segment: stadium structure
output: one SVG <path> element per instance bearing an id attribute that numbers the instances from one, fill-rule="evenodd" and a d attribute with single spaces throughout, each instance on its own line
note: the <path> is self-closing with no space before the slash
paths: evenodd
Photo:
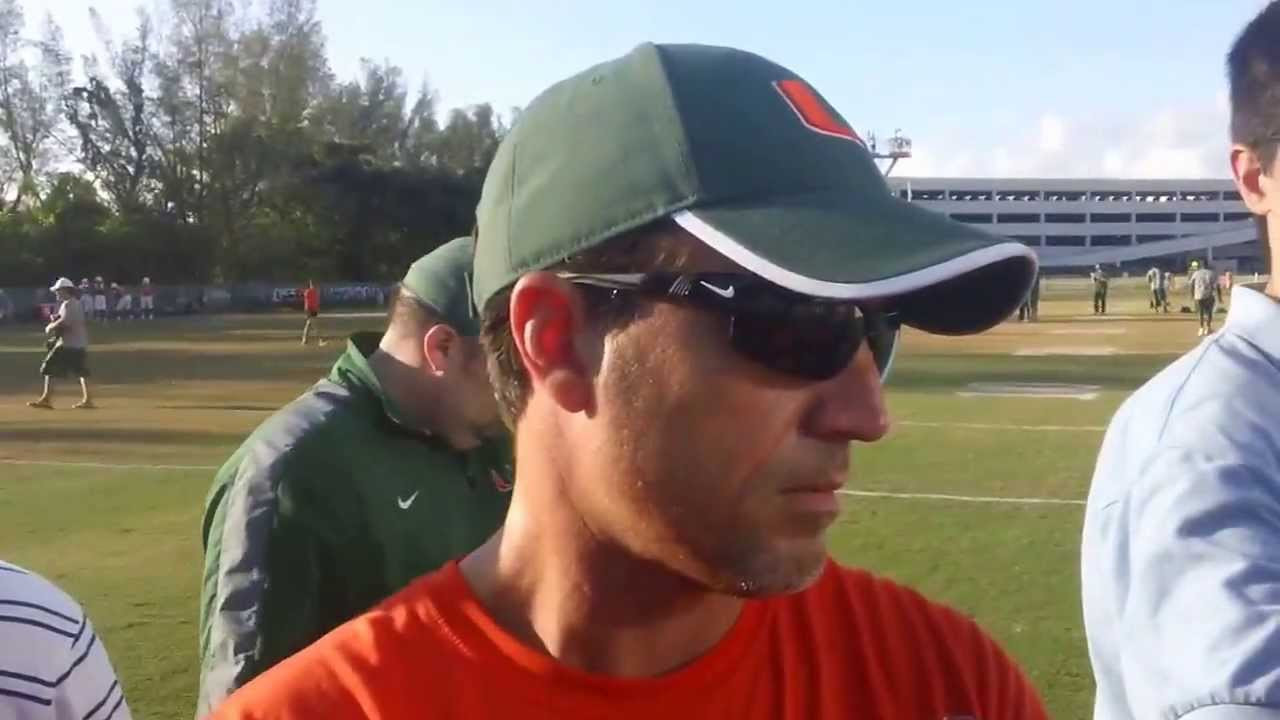
<path id="1" fill-rule="evenodd" d="M 1017 240 L 1035 248 L 1047 273 L 1067 272 L 1097 264 L 1140 274 L 1154 264 L 1170 270 L 1184 269 L 1191 259 L 1207 260 L 1215 269 L 1239 272 L 1264 272 L 1255 224 L 1230 179 L 1159 179 L 939 178 L 898 176 L 887 179 L 898 197 L 956 219 Z"/>

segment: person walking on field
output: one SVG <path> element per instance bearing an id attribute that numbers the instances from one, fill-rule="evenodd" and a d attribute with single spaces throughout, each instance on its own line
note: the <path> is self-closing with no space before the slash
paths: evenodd
<path id="1" fill-rule="evenodd" d="M 88 384 L 89 371 L 87 362 L 88 336 L 85 318 L 81 305 L 75 297 L 75 284 L 69 279 L 63 276 L 50 288 L 57 296 L 59 302 L 57 310 L 44 330 L 47 335 L 54 339 L 40 370 L 43 380 L 43 392 L 39 400 L 28 402 L 29 407 L 41 409 L 53 409 L 51 398 L 52 378 L 71 375 L 78 378 L 82 391 L 82 400 L 73 406 L 78 409 L 94 408 Z"/>
<path id="2" fill-rule="evenodd" d="M 1093 283 L 1093 311 L 1095 315 L 1105 315 L 1107 310 L 1107 299 L 1109 280 L 1106 274 L 1102 269 L 1100 265 L 1095 265 L 1093 272 L 1090 274 L 1090 278 Z"/>
<path id="3" fill-rule="evenodd" d="M 309 279 L 307 286 L 303 291 L 303 305 L 307 318 L 304 325 L 301 342 L 304 346 L 308 344 L 311 332 L 318 317 L 320 306 L 320 294 L 313 281 Z M 327 343 L 319 336 L 317 330 L 317 344 L 322 346 Z"/>
<path id="4" fill-rule="evenodd" d="M 1222 289 L 1214 272 L 1207 267 L 1201 267 L 1198 261 L 1193 261 L 1191 265 L 1192 271 L 1189 280 L 1189 286 L 1199 317 L 1199 327 L 1198 336 L 1203 337 L 1210 335 L 1212 331 L 1213 315 L 1216 303 L 1222 301 Z"/>
<path id="5" fill-rule="evenodd" d="M 1146 272 L 1146 278 L 1151 294 L 1149 306 L 1154 312 L 1167 312 L 1166 301 L 1164 297 L 1164 273 L 1157 267 L 1154 266 Z"/>
<path id="6" fill-rule="evenodd" d="M 1038 271 L 1028 293 L 1018 311 L 1018 318 L 1020 322 L 1034 322 L 1038 321 L 1038 308 L 1040 296 L 1041 284 L 1041 273 Z"/>

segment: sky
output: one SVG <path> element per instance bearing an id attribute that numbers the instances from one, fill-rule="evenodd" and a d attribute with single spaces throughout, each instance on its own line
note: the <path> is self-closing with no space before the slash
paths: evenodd
<path id="1" fill-rule="evenodd" d="M 1227 177 L 1227 91 L 1223 59 L 1234 37 L 1268 0 L 1003 0 L 871 2 L 860 0 L 651 0 L 647 3 L 593 0 L 317 0 L 333 71 L 339 79 L 355 78 L 362 57 L 402 66 L 412 88 L 425 78 L 446 108 L 490 101 L 499 111 L 526 104 L 547 85 L 601 61 L 623 54 L 640 42 L 693 42 L 734 46 L 764 55 L 806 78 L 858 131 L 886 137 L 898 129 L 913 140 L 915 155 L 895 169 L 895 175 L 1007 177 Z M 51 11 L 76 55 L 98 47 L 86 7 L 96 7 L 116 33 L 130 28 L 138 4 L 151 9 L 161 0 L 24 0 L 30 23 Z"/>

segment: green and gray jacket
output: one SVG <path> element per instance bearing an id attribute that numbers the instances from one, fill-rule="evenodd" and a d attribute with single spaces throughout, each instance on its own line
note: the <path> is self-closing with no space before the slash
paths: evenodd
<path id="1" fill-rule="evenodd" d="M 202 533 L 205 552 L 199 633 L 202 668 L 196 717 L 202 717 L 245 682 L 408 584 L 412 579 L 476 548 L 496 531 L 506 515 L 513 478 L 510 442 L 505 440 L 465 454 L 404 424 L 366 361 L 377 347 L 377 334 L 356 335 L 329 375 L 257 428 L 218 472 L 206 502 Z"/>

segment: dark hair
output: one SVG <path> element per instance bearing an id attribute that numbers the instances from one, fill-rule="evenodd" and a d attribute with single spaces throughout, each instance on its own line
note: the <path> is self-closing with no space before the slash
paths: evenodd
<path id="1" fill-rule="evenodd" d="M 688 248 L 671 241 L 680 230 L 672 220 L 662 219 L 620 235 L 546 269 L 555 272 L 627 273 L 681 269 L 688 261 Z M 481 314 L 481 339 L 487 358 L 487 369 L 503 420 L 512 429 L 527 405 L 530 383 L 511 332 L 509 313 L 511 286 L 488 298 Z M 625 294 L 614 295 L 609 290 L 581 287 L 588 301 L 589 321 L 600 331 L 606 333 L 624 328 L 637 317 L 638 306 Z"/>
<path id="2" fill-rule="evenodd" d="M 1227 57 L 1227 66 L 1230 88 L 1232 141 L 1256 150 L 1265 173 L 1269 173 L 1274 166 L 1280 139 L 1280 1 L 1273 0 L 1248 24 L 1236 39 Z"/>
<path id="3" fill-rule="evenodd" d="M 388 331 L 395 330 L 414 333 L 423 332 L 435 325 L 445 321 L 437 310 L 398 283 L 392 290 L 386 317 Z"/>

